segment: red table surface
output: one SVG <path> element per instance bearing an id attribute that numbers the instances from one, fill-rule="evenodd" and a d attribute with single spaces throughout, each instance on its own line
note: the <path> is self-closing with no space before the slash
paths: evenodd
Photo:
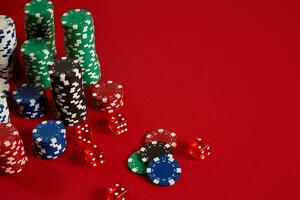
<path id="1" fill-rule="evenodd" d="M 12 108 L 11 121 L 19 130 L 25 142 L 27 152 L 30 161 L 23 173 L 13 176 L 0 176 L 0 199 L 63 199 L 104 199 L 105 188 L 119 181 L 127 187 L 131 199 L 138 200 L 163 199 L 250 200 L 283 199 L 287 200 L 300 199 L 299 184 L 299 140 L 299 109 L 300 21 L 299 1 L 278 1 L 256 0 L 246 1 L 156 0 L 147 1 L 135 0 L 122 1 L 82 0 L 56 0 L 55 5 L 55 16 L 58 57 L 64 54 L 62 29 L 60 17 L 67 10 L 81 8 L 91 11 L 94 17 L 97 50 L 101 60 L 103 80 L 114 80 L 124 84 L 126 95 L 124 112 L 129 120 L 130 131 L 127 135 L 115 136 L 110 134 L 104 122 L 105 115 L 89 109 L 88 120 L 94 131 L 96 140 L 105 152 L 107 164 L 99 169 L 91 169 L 80 162 L 78 158 L 79 149 L 70 145 L 64 155 L 57 160 L 45 161 L 35 158 L 31 151 L 31 130 L 41 120 L 25 120 L 15 114 Z M 183 172 L 180 181 L 172 187 L 161 187 L 151 184 L 147 178 L 133 174 L 127 167 L 127 159 L 130 153 L 140 148 L 143 144 L 145 133 L 160 126 L 177 132 L 179 145 L 174 154 L 181 165 Z M 26 1 L 17 0 L 1 1 L 0 13 L 11 16 L 16 21 L 19 44 L 25 40 L 23 7 Z M 204 162 L 195 160 L 186 155 L 186 146 L 193 138 L 200 136 L 206 138 L 212 145 L 212 157 Z M 54 113 L 50 113 L 46 118 L 51 119 Z"/>

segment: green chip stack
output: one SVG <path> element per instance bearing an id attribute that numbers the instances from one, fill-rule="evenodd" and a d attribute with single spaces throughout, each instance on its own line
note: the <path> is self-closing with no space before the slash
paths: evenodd
<path id="1" fill-rule="evenodd" d="M 44 88 L 47 88 L 51 86 L 48 70 L 48 65 L 53 61 L 53 57 L 50 53 L 51 46 L 51 42 L 48 41 L 41 38 L 34 38 L 26 41 L 22 44 L 21 49 L 23 56 L 25 66 L 26 74 L 28 82 L 41 84 Z"/>
<path id="2" fill-rule="evenodd" d="M 27 37 L 27 39 L 38 38 L 36 37 L 42 38 L 49 41 L 51 44 L 50 52 L 53 57 L 56 55 L 55 39 L 54 20 L 54 11 L 53 4 L 51 1 L 45 0 L 32 0 L 24 6 L 25 18 L 25 30 Z"/>
<path id="3" fill-rule="evenodd" d="M 91 13 L 85 10 L 79 9 L 74 9 L 76 10 L 71 10 L 63 14 L 62 18 L 61 18 L 64 30 L 65 49 L 67 57 L 72 58 L 70 59 L 78 60 L 82 68 L 83 78 L 83 82 L 85 86 L 93 85 L 99 81 L 101 77 L 100 64 L 96 51 L 95 45 L 94 28 L 93 19 Z"/>

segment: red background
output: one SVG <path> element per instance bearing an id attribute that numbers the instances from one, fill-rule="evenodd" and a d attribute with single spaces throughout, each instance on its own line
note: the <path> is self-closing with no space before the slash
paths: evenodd
<path id="1" fill-rule="evenodd" d="M 104 199 L 104 190 L 116 182 L 121 182 L 129 189 L 130 199 L 138 200 L 163 199 L 224 199 L 233 200 L 300 199 L 299 184 L 299 101 L 300 7 L 299 1 L 280 1 L 254 0 L 241 2 L 233 0 L 211 0 L 207 1 L 195 0 L 122 0 L 56 0 L 55 5 L 56 29 L 58 56 L 63 55 L 63 37 L 60 16 L 69 9 L 82 8 L 91 11 L 95 20 L 97 49 L 101 60 L 103 80 L 111 79 L 124 84 L 126 91 L 125 109 L 130 125 L 130 133 L 120 136 L 113 136 L 106 129 L 103 115 L 89 109 L 88 119 L 95 132 L 96 141 L 100 144 L 107 158 L 107 164 L 100 169 L 90 169 L 78 160 L 78 149 L 70 145 L 66 153 L 57 160 L 45 161 L 33 157 L 30 147 L 31 128 L 41 120 L 25 120 L 11 112 L 12 123 L 16 125 L 24 139 L 30 162 L 22 174 L 0 177 L 0 191 L 1 199 Z M 180 181 L 174 187 L 159 187 L 152 184 L 146 178 L 131 173 L 127 168 L 126 160 L 129 154 L 142 146 L 145 132 L 158 127 L 174 130 L 178 134 L 179 146 L 175 152 L 175 156 L 182 165 L 183 173 Z M 16 21 L 19 44 L 24 41 L 23 20 L 24 22 L 23 7 L 26 1 L 16 0 L 0 0 L 1 14 L 9 15 Z M 196 136 L 201 136 L 210 141 L 213 151 L 211 159 L 201 162 L 186 156 L 186 145 Z M 46 118 L 52 118 L 51 112 Z"/>

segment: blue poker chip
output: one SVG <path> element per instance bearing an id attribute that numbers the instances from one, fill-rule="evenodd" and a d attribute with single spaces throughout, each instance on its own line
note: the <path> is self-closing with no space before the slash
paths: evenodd
<path id="1" fill-rule="evenodd" d="M 24 84 L 16 90 L 13 93 L 13 98 L 17 103 L 18 104 L 26 104 L 33 105 L 37 102 L 42 98 L 44 98 L 44 91 L 41 85 L 39 84 L 27 83 L 29 84 Z"/>
<path id="2" fill-rule="evenodd" d="M 172 157 L 168 156 L 161 156 L 155 158 L 149 162 L 146 171 L 149 179 L 155 184 L 163 186 L 168 186 L 173 185 L 177 182 L 181 175 L 182 170 L 180 166 L 176 160 Z"/>
<path id="3" fill-rule="evenodd" d="M 46 120 L 48 121 L 44 121 L 39 124 L 33 129 L 33 133 L 32 137 L 33 141 L 46 143 L 50 143 L 52 138 L 53 139 L 60 138 L 66 134 L 66 130 L 64 125 L 61 121 L 51 120 Z"/>

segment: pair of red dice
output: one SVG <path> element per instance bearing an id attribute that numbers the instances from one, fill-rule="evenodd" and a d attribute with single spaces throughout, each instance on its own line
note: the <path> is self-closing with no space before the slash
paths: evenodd
<path id="1" fill-rule="evenodd" d="M 93 135 L 92 131 L 87 123 L 82 124 L 75 127 L 75 133 L 73 133 L 73 140 L 77 145 L 83 149 L 85 162 L 91 167 L 96 167 L 104 163 L 104 156 L 103 152 L 98 145 L 93 142 Z"/>

